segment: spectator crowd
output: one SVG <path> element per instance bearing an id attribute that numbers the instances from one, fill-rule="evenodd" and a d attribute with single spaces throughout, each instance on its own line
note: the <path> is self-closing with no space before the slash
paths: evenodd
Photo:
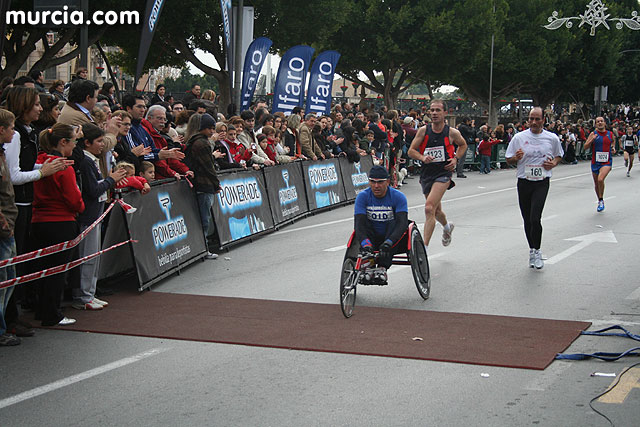
<path id="1" fill-rule="evenodd" d="M 394 188 L 401 187 L 409 174 L 419 172 L 419 164 L 407 157 L 407 151 L 419 127 L 430 121 L 427 108 L 399 111 L 342 102 L 335 104 L 328 115 L 309 114 L 297 106 L 288 117 L 281 112 L 272 113 L 265 102 L 256 102 L 250 109 L 235 115 L 231 107 L 226 115 L 219 111 L 215 92 L 195 85 L 178 100 L 168 94 L 164 85 L 159 85 L 152 97 L 128 94 L 117 100 L 113 84 L 107 82 L 100 86 L 87 78 L 87 70 L 81 67 L 70 82 L 55 80 L 47 90 L 44 85 L 43 73 L 37 70 L 15 80 L 6 78 L 0 83 L 0 259 L 6 259 L 73 239 L 84 231 L 88 233 L 77 247 L 39 258 L 34 263 L 24 263 L 0 269 L 0 282 L 58 265 L 98 252 L 101 247 L 101 225 L 93 226 L 118 188 L 146 194 L 155 180 L 189 180 L 195 189 L 205 241 L 212 222 L 211 208 L 215 195 L 220 189 L 219 171 L 256 169 L 298 161 L 312 161 L 340 157 L 356 163 L 361 156 L 372 155 L 375 163 L 388 168 Z M 45 326 L 73 324 L 75 320 L 65 315 L 62 306 L 64 295 L 72 300 L 71 307 L 80 310 L 102 310 L 110 305 L 102 298 L 110 292 L 97 286 L 99 256 L 64 274 L 56 274 L 25 285 L 0 289 L 0 346 L 18 345 L 21 337 L 34 336 L 33 326 L 21 318 L 21 309 L 35 312 L 35 319 Z M 480 159 L 480 173 L 491 173 L 491 150 L 495 144 L 508 144 L 514 134 L 526 128 L 526 123 L 499 125 L 494 128 L 465 117 L 457 127 L 469 144 L 473 143 Z M 567 163 L 577 163 L 576 145 L 586 140 L 593 127 L 591 120 L 571 124 L 549 119 L 547 129 L 560 135 Z M 622 106 L 606 114 L 609 125 L 621 139 L 629 130 L 637 136 L 639 112 Z M 457 176 L 464 179 L 466 170 L 462 161 L 458 166 Z M 214 260 L 218 256 L 208 247 L 206 257 Z"/>

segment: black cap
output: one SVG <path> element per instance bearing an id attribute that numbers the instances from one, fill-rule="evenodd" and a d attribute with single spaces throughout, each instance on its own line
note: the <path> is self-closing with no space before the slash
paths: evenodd
<path id="1" fill-rule="evenodd" d="M 369 172 L 369 179 L 379 180 L 388 179 L 389 179 L 389 175 L 387 169 L 381 166 L 373 166 Z"/>
<path id="2" fill-rule="evenodd" d="M 206 113 L 202 115 L 199 131 L 200 130 L 201 131 L 208 128 L 215 128 L 216 124 L 216 121 L 210 114 Z"/>

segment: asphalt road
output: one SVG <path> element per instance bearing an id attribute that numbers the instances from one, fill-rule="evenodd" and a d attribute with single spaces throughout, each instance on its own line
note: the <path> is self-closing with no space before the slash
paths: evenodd
<path id="1" fill-rule="evenodd" d="M 0 426 L 168 425 L 280 425 L 575 426 L 605 426 L 609 423 L 590 409 L 589 401 L 607 389 L 617 378 L 590 376 L 594 372 L 619 374 L 639 359 L 630 357 L 617 362 L 587 361 L 557 361 L 542 371 L 374 357 L 47 330 L 38 330 L 36 337 L 23 339 L 21 346 L 0 349 Z M 598 328 L 618 324 L 640 334 L 640 286 L 637 266 L 640 201 L 640 167 L 627 179 L 621 157 L 616 157 L 605 191 L 606 211 L 596 214 L 596 199 L 587 162 L 556 167 L 544 213 L 543 252 L 548 264 L 540 272 L 528 268 L 528 249 L 517 204 L 515 170 L 497 170 L 489 175 L 471 174 L 445 195 L 443 208 L 455 226 L 452 245 L 444 249 L 440 242 L 441 226 L 437 226 L 429 250 L 432 279 L 431 299 L 423 301 L 417 293 L 408 268 L 392 267 L 389 287 L 359 288 L 357 305 L 588 321 Z M 353 226 L 351 205 L 307 217 L 279 231 L 223 252 L 218 260 L 198 263 L 152 287 L 154 291 L 336 304 L 336 316 L 342 316 L 338 304 L 338 278 L 345 245 Z M 593 404 L 618 426 L 640 426 L 640 367 L 629 370 L 608 398 L 608 403 L 597 401 Z M 639 344 L 622 338 L 582 336 L 567 352 L 624 351 Z M 411 179 L 402 189 L 409 199 L 410 218 L 424 222 L 423 200 L 417 179 Z"/>

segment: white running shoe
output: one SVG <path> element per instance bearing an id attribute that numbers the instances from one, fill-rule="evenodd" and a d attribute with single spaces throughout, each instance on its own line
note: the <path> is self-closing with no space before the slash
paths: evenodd
<path id="1" fill-rule="evenodd" d="M 210 252 L 207 252 L 206 256 L 205 254 L 205 258 L 209 260 L 213 260 L 218 258 L 218 254 Z"/>
<path id="2" fill-rule="evenodd" d="M 109 305 L 108 302 L 105 301 L 97 298 L 98 297 L 94 297 L 93 302 L 103 306 L 104 307 L 105 307 Z"/>
<path id="3" fill-rule="evenodd" d="M 630 173 L 628 170 L 626 173 L 627 178 L 628 177 L 630 177 Z"/>
<path id="4" fill-rule="evenodd" d="M 529 254 L 529 266 L 530 268 L 534 268 L 535 262 L 535 251 L 534 249 L 530 249 Z"/>
<path id="5" fill-rule="evenodd" d="M 449 226 L 449 231 L 446 230 L 446 228 L 443 228 L 442 243 L 442 245 L 446 247 L 447 246 L 451 243 L 452 237 L 452 233 L 454 229 L 454 224 L 449 222 L 448 224 Z"/>
<path id="6" fill-rule="evenodd" d="M 542 254 L 541 250 L 537 249 L 539 250 L 535 250 L 534 257 L 534 265 L 536 269 L 541 269 L 544 267 L 544 263 L 542 258 Z"/>

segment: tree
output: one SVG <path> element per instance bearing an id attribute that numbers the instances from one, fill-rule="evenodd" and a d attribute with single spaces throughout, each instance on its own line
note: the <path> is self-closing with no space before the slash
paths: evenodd
<path id="1" fill-rule="evenodd" d="M 179 77 L 177 78 L 166 78 L 163 83 L 166 88 L 166 93 L 172 94 L 183 93 L 189 90 L 195 84 L 200 85 L 203 90 L 210 89 L 214 90 L 217 94 L 219 90 L 217 81 L 214 77 L 207 75 L 200 76 L 200 75 L 191 74 L 187 68 L 183 68 Z"/>

